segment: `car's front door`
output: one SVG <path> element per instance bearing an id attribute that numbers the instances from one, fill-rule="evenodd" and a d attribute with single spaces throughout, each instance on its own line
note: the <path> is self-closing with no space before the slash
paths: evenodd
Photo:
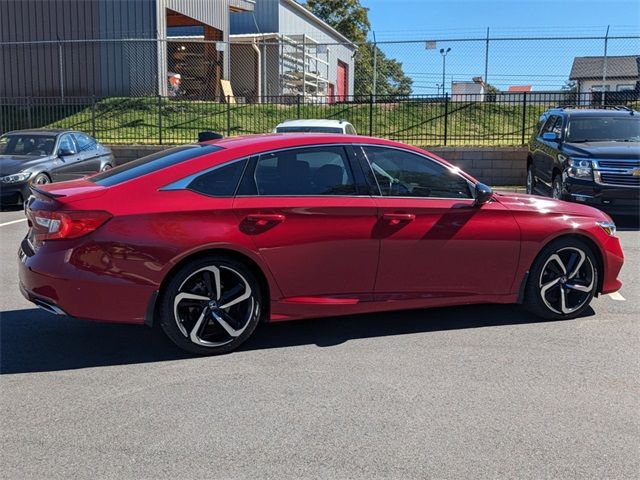
<path id="1" fill-rule="evenodd" d="M 544 189 L 546 194 L 551 191 L 552 187 L 554 161 L 557 153 L 562 135 L 563 119 L 561 115 L 552 115 L 547 120 L 541 129 L 537 141 L 537 147 L 533 154 L 534 173 L 536 177 L 536 183 L 539 189 Z M 542 136 L 546 133 L 552 133 L 556 135 L 556 140 L 545 140 Z"/>
<path id="2" fill-rule="evenodd" d="M 361 170 L 354 173 L 347 148 L 337 145 L 320 146 L 289 149 L 266 153 L 252 159 L 245 173 L 234 202 L 234 210 L 238 216 L 241 230 L 252 238 L 260 254 L 275 277 L 284 296 L 293 301 L 313 303 L 350 302 L 368 301 L 372 298 L 379 251 L 379 242 L 371 237 L 377 221 L 377 208 L 371 196 L 358 190 L 362 186 L 357 177 L 362 175 Z"/>
<path id="3" fill-rule="evenodd" d="M 397 299 L 426 299 L 442 297 L 476 295 L 500 295 L 510 293 L 519 257 L 520 233 L 512 214 L 498 202 L 493 201 L 479 207 L 474 206 L 470 183 L 458 173 L 441 163 L 422 155 L 403 149 L 375 146 L 364 146 L 361 157 L 368 176 L 381 193 L 375 199 L 380 211 L 374 234 L 381 244 L 380 259 L 375 290 L 377 299 L 381 301 Z"/>
<path id="4" fill-rule="evenodd" d="M 77 132 L 73 134 L 78 148 L 78 152 L 81 157 L 81 160 L 78 164 L 78 173 L 82 176 L 89 175 L 100 171 L 103 155 L 102 151 L 99 149 L 96 141 L 87 135 Z"/>
<path id="5" fill-rule="evenodd" d="M 82 177 L 82 163 L 83 155 L 79 151 L 72 134 L 68 133 L 60 136 L 56 152 L 58 156 L 54 161 L 54 166 L 51 171 L 53 181 L 63 181 L 76 179 Z"/>

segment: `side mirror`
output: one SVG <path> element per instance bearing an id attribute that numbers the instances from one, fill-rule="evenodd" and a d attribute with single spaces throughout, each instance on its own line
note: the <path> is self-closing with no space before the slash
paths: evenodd
<path id="1" fill-rule="evenodd" d="M 61 157 L 70 156 L 75 154 L 75 152 L 65 148 L 60 148 L 58 152 L 58 156 Z"/>
<path id="2" fill-rule="evenodd" d="M 472 206 L 480 206 L 487 203 L 491 200 L 493 193 L 491 187 L 481 183 L 477 183 L 475 186 L 475 200 Z"/>
<path id="3" fill-rule="evenodd" d="M 552 132 L 546 132 L 542 134 L 542 139 L 546 141 L 551 141 L 556 142 L 558 141 L 558 137 L 556 133 Z"/>

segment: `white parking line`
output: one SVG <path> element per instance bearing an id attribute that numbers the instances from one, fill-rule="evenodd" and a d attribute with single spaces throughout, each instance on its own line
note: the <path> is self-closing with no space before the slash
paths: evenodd
<path id="1" fill-rule="evenodd" d="M 3 223 L 0 223 L 0 227 L 6 226 L 22 222 L 27 221 L 26 217 L 22 219 L 20 219 L 7 222 Z"/>
<path id="2" fill-rule="evenodd" d="M 614 300 L 619 301 L 626 301 L 626 300 L 619 292 L 616 292 L 609 294 L 609 297 Z"/>

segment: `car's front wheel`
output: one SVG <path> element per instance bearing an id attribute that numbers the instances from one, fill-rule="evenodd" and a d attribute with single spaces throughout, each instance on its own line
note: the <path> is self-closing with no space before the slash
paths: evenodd
<path id="1" fill-rule="evenodd" d="M 598 265 L 594 254 L 588 245 L 579 239 L 567 238 L 553 242 L 543 249 L 535 261 L 530 271 L 525 293 L 525 307 L 534 314 L 546 319 L 567 319 L 577 317 L 588 307 L 596 292 L 599 278 Z"/>
<path id="2" fill-rule="evenodd" d="M 173 276 L 163 290 L 159 307 L 160 325 L 168 337 L 182 349 L 201 355 L 209 355 L 227 353 L 237 348 L 252 334 L 260 320 L 262 303 L 260 285 L 251 270 L 242 263 L 223 256 L 210 256 L 187 263 Z"/>

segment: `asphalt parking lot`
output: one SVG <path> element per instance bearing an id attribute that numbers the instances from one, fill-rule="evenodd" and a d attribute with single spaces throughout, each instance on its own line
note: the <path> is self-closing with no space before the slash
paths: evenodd
<path id="1" fill-rule="evenodd" d="M 56 317 L 38 309 L 22 298 L 17 289 L 16 252 L 26 227 L 21 210 L 0 211 L 0 264 L 2 268 L 0 306 L 0 375 L 1 423 L 0 474 L 2 478 L 377 478 L 638 478 L 640 471 L 640 230 L 633 224 L 619 232 L 626 256 L 621 297 L 600 296 L 587 316 L 572 321 L 542 322 L 515 306 L 477 306 L 349 317 L 264 326 L 239 352 L 220 357 L 197 358 L 181 352 L 160 334 L 144 327 L 99 324 Z"/>

